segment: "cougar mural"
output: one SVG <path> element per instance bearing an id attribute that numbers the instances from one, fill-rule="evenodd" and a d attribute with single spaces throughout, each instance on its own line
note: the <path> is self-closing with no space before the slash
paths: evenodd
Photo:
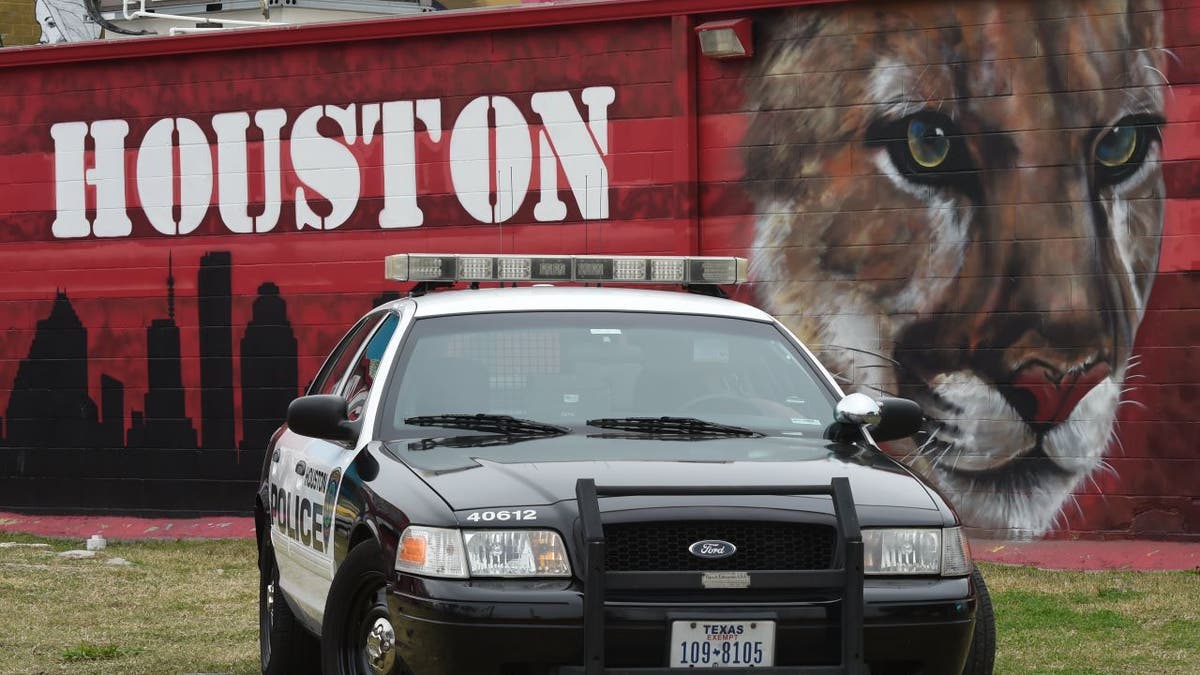
<path id="1" fill-rule="evenodd" d="M 927 414 L 927 427 L 909 446 L 897 448 L 909 464 L 935 481 L 972 526 L 1035 535 L 1052 527 L 1076 488 L 1105 466 L 1126 381 L 1138 367 L 1130 352 L 1157 267 L 1165 191 L 1158 163 L 1165 83 L 1160 16 L 1150 2 L 1004 2 L 859 4 L 826 10 L 798 9 L 763 24 L 747 95 L 758 113 L 747 134 L 747 163 L 756 202 L 756 270 L 761 303 L 818 348 L 823 362 L 854 388 L 919 400 Z"/>

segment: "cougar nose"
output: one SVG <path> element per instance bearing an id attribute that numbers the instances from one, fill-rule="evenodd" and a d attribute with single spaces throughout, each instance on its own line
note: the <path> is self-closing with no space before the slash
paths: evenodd
<path id="1" fill-rule="evenodd" d="M 1032 426 L 1048 428 L 1063 422 L 1082 398 L 1095 386 L 1110 374 L 1107 363 L 1100 362 L 1080 368 L 1069 369 L 1065 372 L 1042 363 L 1033 363 L 1022 368 L 1014 376 L 1011 383 L 1013 388 L 1010 401 L 1024 420 Z"/>

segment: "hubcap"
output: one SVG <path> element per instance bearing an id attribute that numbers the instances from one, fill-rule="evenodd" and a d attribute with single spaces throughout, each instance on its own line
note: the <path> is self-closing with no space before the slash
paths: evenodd
<path id="1" fill-rule="evenodd" d="M 375 620 L 365 639 L 364 652 L 368 662 L 375 673 L 381 675 L 390 671 L 394 661 L 395 634 L 392 625 L 387 619 L 380 617 Z"/>

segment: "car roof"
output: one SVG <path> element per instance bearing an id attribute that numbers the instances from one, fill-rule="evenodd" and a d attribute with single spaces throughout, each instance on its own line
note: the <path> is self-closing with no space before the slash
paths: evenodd
<path id="1" fill-rule="evenodd" d="M 538 311 L 623 311 L 703 315 L 771 322 L 772 317 L 758 308 L 736 301 L 688 292 L 608 287 L 591 287 L 536 285 L 525 287 L 435 291 L 421 296 L 397 300 L 394 304 L 415 303 L 415 317 L 480 313 Z"/>

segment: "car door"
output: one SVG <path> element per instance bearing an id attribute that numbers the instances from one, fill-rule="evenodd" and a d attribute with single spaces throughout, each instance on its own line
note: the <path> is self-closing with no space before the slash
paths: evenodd
<path id="1" fill-rule="evenodd" d="M 328 588 L 331 512 L 325 512 L 330 483 L 340 481 L 340 471 L 335 477 L 330 469 L 331 458 L 344 454 L 353 457 L 350 446 L 300 435 L 288 429 L 278 439 L 270 477 L 270 492 L 275 522 L 270 531 L 280 573 L 280 587 L 294 602 L 295 607 L 314 621 L 319 620 Z M 375 312 L 364 317 L 343 337 L 308 389 L 307 394 L 338 394 L 368 340 L 387 317 L 388 312 Z"/>
<path id="2" fill-rule="evenodd" d="M 311 518 L 311 537 L 305 532 L 291 542 L 301 601 L 306 607 L 301 611 L 312 612 L 315 619 L 322 615 L 326 598 L 335 572 L 332 544 L 333 513 L 342 477 L 365 441 L 348 444 L 314 440 L 307 444 L 293 471 L 297 483 L 296 492 L 310 507 L 301 514 Z M 396 335 L 401 316 L 394 312 L 387 312 L 377 321 L 371 323 L 370 336 L 349 361 L 338 381 L 338 385 L 322 392 L 338 394 L 348 401 L 348 418 L 352 421 L 363 420 L 377 381 L 382 382 L 381 365 Z M 370 437 L 369 430 L 362 438 Z"/>

